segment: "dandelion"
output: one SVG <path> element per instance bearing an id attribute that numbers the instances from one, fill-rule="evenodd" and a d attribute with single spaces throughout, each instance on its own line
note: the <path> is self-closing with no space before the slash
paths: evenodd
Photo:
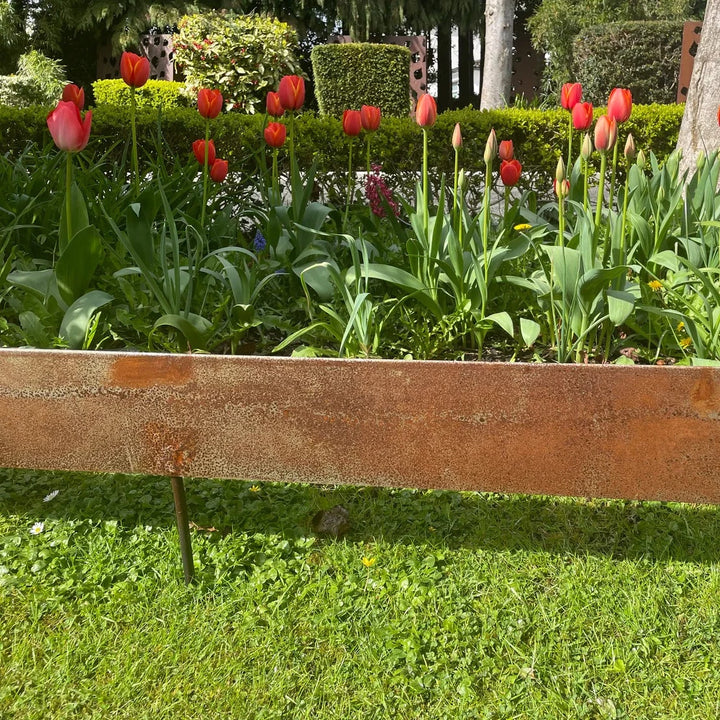
<path id="1" fill-rule="evenodd" d="M 260 492 L 260 487 L 256 485 L 252 485 L 249 489 L 251 492 L 255 493 Z"/>
<path id="2" fill-rule="evenodd" d="M 527 230 L 531 228 L 531 224 L 527 223 L 520 223 L 522 224 L 515 225 L 513 229 L 517 231 L 522 231 Z"/>
<path id="3" fill-rule="evenodd" d="M 33 535 L 37 535 L 43 532 L 44 530 L 44 523 L 42 522 L 35 522 L 30 530 L 30 534 Z"/>
<path id="4" fill-rule="evenodd" d="M 650 288 L 654 291 L 660 291 L 662 288 L 662 283 L 657 280 L 653 280 L 647 283 Z"/>
<path id="5" fill-rule="evenodd" d="M 376 564 L 376 558 L 372 557 L 363 556 L 362 561 L 363 565 L 367 568 L 369 568 Z"/>
<path id="6" fill-rule="evenodd" d="M 48 502 L 52 500 L 59 494 L 59 490 L 55 490 L 50 493 L 44 497 L 43 502 Z"/>
<path id="7" fill-rule="evenodd" d="M 683 349 L 687 349 L 692 343 L 692 339 L 689 337 L 685 337 L 680 340 L 680 345 Z"/>
<path id="8" fill-rule="evenodd" d="M 683 321 L 681 321 L 677 324 L 676 328 L 678 332 L 684 333 L 685 331 L 685 325 Z"/>

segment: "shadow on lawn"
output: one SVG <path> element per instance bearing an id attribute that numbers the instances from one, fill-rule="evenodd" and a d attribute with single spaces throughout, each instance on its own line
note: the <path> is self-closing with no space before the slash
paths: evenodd
<path id="1" fill-rule="evenodd" d="M 592 554 L 623 558 L 643 557 L 708 563 L 720 560 L 720 508 L 669 503 L 596 500 L 446 491 L 433 492 L 345 486 L 337 487 L 193 479 L 186 481 L 190 518 L 197 526 L 233 532 L 279 534 L 294 537 L 311 534 L 310 520 L 317 511 L 340 503 L 349 510 L 351 522 L 347 542 L 360 542 L 381 538 L 388 542 L 495 551 L 527 551 L 574 555 Z M 119 520 L 126 525 L 173 526 L 175 522 L 170 480 L 154 477 L 0 470 L 0 514 L 23 514 L 28 520 L 63 519 Z M 45 503 L 44 497 L 58 489 L 58 495 Z"/>

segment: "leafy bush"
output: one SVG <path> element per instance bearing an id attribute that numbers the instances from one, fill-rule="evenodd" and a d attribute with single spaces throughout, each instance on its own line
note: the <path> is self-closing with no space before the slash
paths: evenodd
<path id="1" fill-rule="evenodd" d="M 209 12 L 183 17 L 178 25 L 179 31 L 174 37 L 176 61 L 185 74 L 188 89 L 192 95 L 202 87 L 218 89 L 222 92 L 227 108 L 253 113 L 263 109 L 267 91 L 276 89 L 282 75 L 299 73 L 299 64 L 296 58 L 297 38 L 295 31 L 287 24 L 271 18 L 253 15 L 238 15 L 231 13 Z"/>
<path id="2" fill-rule="evenodd" d="M 315 83 L 315 90 L 321 114 L 341 117 L 345 109 L 359 109 L 363 104 L 379 106 L 385 116 L 406 117 L 410 109 L 409 78 L 410 52 L 407 48 L 393 45 L 362 43 L 316 45 L 311 54 Z"/>
<path id="3" fill-rule="evenodd" d="M 676 97 L 678 69 L 680 65 L 682 41 L 682 23 L 673 21 L 639 21 L 611 23 L 584 28 L 578 35 L 573 44 L 573 57 L 576 69 L 575 79 L 582 84 L 585 98 L 596 104 L 605 103 L 612 87 L 621 86 L 632 90 L 633 100 L 639 103 L 673 103 Z"/>
<path id="4" fill-rule="evenodd" d="M 25 107 L 33 105 L 50 105 L 57 101 L 67 80 L 64 67 L 60 62 L 47 57 L 41 53 L 34 50 L 19 57 L 17 74 L 8 76 L 0 76 L 0 104 L 8 105 L 16 107 Z"/>
<path id="5" fill-rule="evenodd" d="M 161 80 L 148 80 L 144 86 L 136 90 L 136 99 L 138 107 L 169 108 L 185 106 L 189 105 L 189 98 L 183 93 L 184 83 Z M 130 89 L 122 79 L 96 80 L 93 84 L 95 100 L 98 105 L 112 105 L 129 107 L 131 104 Z"/>

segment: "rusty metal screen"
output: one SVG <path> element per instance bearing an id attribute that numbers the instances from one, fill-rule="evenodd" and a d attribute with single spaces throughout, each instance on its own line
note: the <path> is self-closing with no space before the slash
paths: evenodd
<path id="1" fill-rule="evenodd" d="M 329 483 L 340 483 L 720 503 L 720 369 L 306 359 L 26 350 L 0 350 L 0 466 Z"/>

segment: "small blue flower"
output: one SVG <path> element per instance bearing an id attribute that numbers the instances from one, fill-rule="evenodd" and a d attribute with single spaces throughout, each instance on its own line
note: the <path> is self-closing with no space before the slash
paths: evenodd
<path id="1" fill-rule="evenodd" d="M 262 252 L 266 248 L 267 242 L 261 231 L 258 229 L 253 240 L 253 246 L 256 253 Z"/>

